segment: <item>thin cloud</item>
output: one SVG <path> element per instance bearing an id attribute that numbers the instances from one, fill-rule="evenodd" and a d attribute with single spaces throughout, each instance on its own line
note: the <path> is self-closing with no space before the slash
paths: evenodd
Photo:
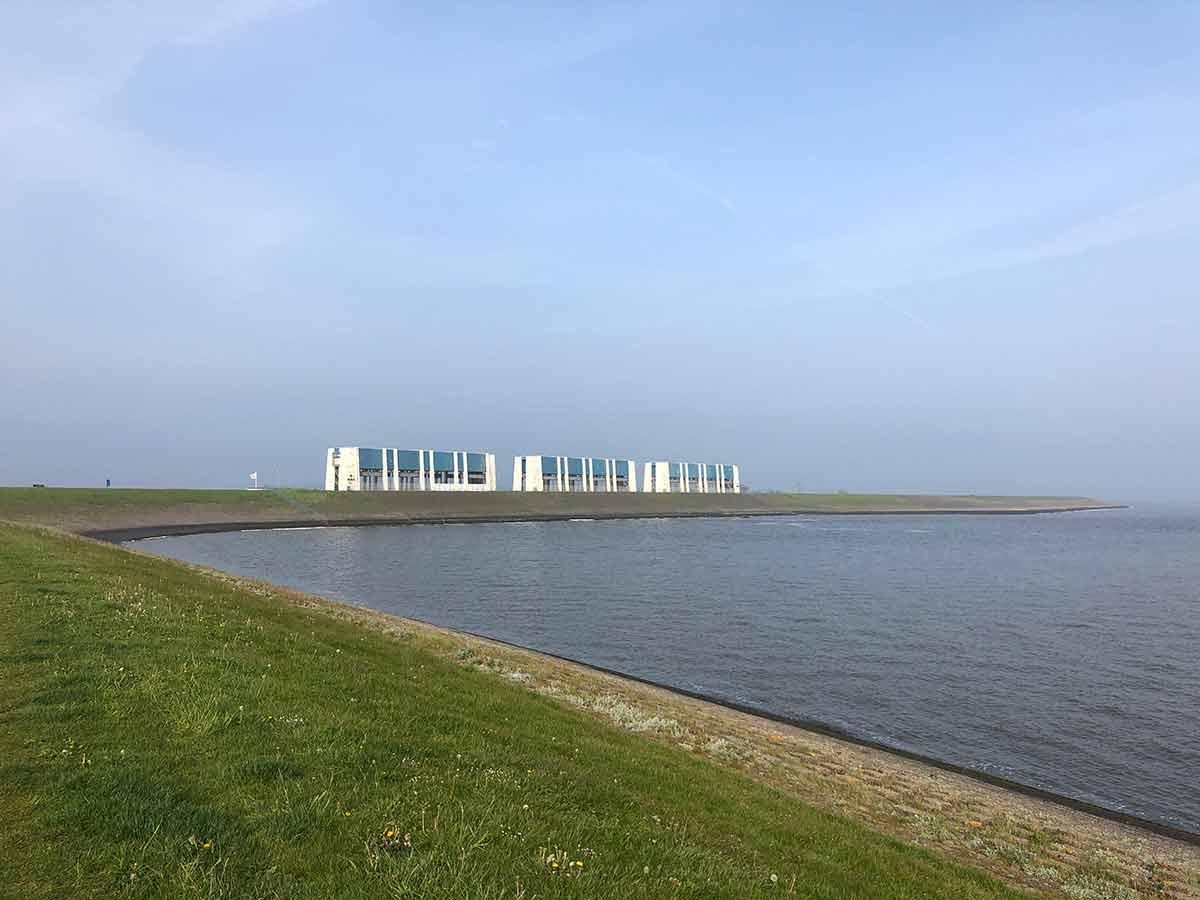
<path id="1" fill-rule="evenodd" d="M 206 43 L 230 33 L 252 25 L 262 20 L 276 16 L 293 14 L 309 10 L 319 5 L 323 0 L 230 0 L 217 5 L 199 25 L 181 36 L 182 42 L 195 44 Z"/>
<path id="2" fill-rule="evenodd" d="M 144 17 L 133 5 L 113 4 L 99 11 L 47 5 L 15 22 L 27 36 L 49 32 L 66 17 L 84 30 L 72 30 L 68 56 L 47 74 L 42 65 L 29 63 L 24 72 L 11 72 L 3 86 L 6 101 L 0 117 L 0 157 L 5 164 L 0 180 L 16 187 L 41 182 L 110 199 L 179 234 L 180 249 L 194 260 L 210 253 L 215 261 L 251 258 L 296 239 L 311 223 L 312 217 L 297 201 L 284 198 L 268 184 L 183 157 L 124 126 L 109 124 L 97 110 L 103 100 L 120 90 L 142 59 L 157 46 L 202 37 L 209 41 L 272 15 L 311 5 L 290 0 L 236 0 L 212 9 L 203 4 L 178 4 Z M 92 17 L 95 30 L 83 28 Z"/>
<path id="3" fill-rule="evenodd" d="M 675 167 L 660 159 L 646 156 L 640 157 L 652 170 L 665 179 L 691 193 L 706 199 L 722 209 L 731 217 L 739 218 L 738 208 L 727 195 L 701 180 L 685 174 Z"/>

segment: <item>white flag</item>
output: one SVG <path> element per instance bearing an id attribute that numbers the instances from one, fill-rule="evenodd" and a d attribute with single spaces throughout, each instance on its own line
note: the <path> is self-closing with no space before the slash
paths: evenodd
<path id="1" fill-rule="evenodd" d="M 252 480 L 257 480 L 258 476 L 257 472 L 252 472 L 248 477 Z"/>

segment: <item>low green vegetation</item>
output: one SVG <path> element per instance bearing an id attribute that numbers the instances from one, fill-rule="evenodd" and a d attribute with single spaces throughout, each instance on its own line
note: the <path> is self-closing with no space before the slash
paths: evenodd
<path id="1" fill-rule="evenodd" d="M 825 494 L 751 493 L 740 495 L 686 494 L 562 494 L 497 492 L 465 493 L 394 492 L 350 493 L 295 489 L 254 491 L 234 490 L 28 488 L 0 488 L 0 520 L 42 524 L 77 532 L 150 526 L 207 523 L 335 522 L 374 520 L 455 520 L 632 515 L 676 515 L 703 514 L 911 512 L 929 510 L 968 512 L 1020 509 L 1075 508 L 1103 505 L 1098 501 L 1077 497 L 1029 497 L 857 494 L 843 493 Z"/>
<path id="2" fill-rule="evenodd" d="M 434 655 L 401 636 L 384 634 L 170 562 L 30 527 L 0 524 L 0 884 L 10 897 L 467 898 L 638 897 L 989 898 L 1022 896 L 984 875 L 804 805 L 735 771 L 618 730 L 594 716 L 532 693 L 510 679 Z"/>

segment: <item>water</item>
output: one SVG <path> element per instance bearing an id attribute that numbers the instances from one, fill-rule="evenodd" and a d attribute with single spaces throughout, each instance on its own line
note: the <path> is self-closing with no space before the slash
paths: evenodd
<path id="1" fill-rule="evenodd" d="M 1200 833 L 1200 508 L 1150 508 L 1034 516 L 810 517 L 570 522 L 534 524 L 385 527 L 252 532 L 167 538 L 141 545 L 148 550 L 454 628 L 469 630 L 795 717 L 820 720 L 858 735 Z"/>

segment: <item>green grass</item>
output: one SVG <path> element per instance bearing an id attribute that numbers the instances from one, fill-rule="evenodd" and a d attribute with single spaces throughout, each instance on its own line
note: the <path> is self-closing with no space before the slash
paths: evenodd
<path id="1" fill-rule="evenodd" d="M 484 671 L 433 655 L 408 641 L 287 603 L 270 591 L 252 591 L 175 563 L 27 527 L 0 524 L 0 882 L 6 897 L 274 897 L 635 898 L 648 897 L 993 898 L 1021 896 L 988 877 L 803 805 L 732 770 L 624 732 Z"/>
<path id="2" fill-rule="evenodd" d="M 658 515 L 701 513 L 913 511 L 932 508 L 958 511 L 1100 505 L 1086 498 L 911 495 L 750 493 L 742 495 L 666 494 L 605 495 L 599 494 L 377 492 L 353 493 L 292 489 L 262 491 L 153 489 L 11 488 L 0 488 L 0 520 L 43 524 L 74 531 L 222 522 L 335 521 L 351 519 L 443 518 L 447 519 L 598 516 L 619 514 Z"/>

